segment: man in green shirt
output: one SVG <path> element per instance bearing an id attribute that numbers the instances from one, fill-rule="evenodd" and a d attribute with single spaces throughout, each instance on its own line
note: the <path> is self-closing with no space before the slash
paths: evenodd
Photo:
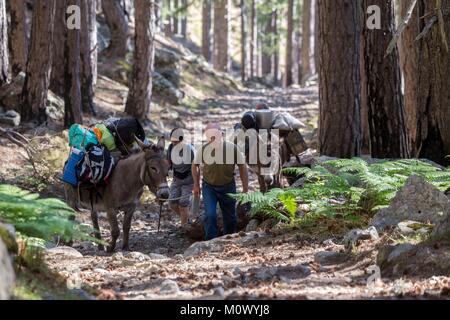
<path id="1" fill-rule="evenodd" d="M 195 196 L 200 197 L 200 181 L 202 181 L 202 190 L 205 207 L 205 212 L 203 221 L 205 232 L 205 240 L 210 240 L 218 237 L 216 208 L 219 203 L 223 215 L 224 235 L 237 232 L 236 201 L 227 194 L 236 194 L 235 168 L 238 166 L 244 193 L 248 193 L 248 173 L 244 158 L 237 146 L 224 140 L 222 131 L 220 125 L 213 123 L 206 126 L 206 134 L 208 143 L 202 146 L 197 152 L 192 167 L 192 172 L 194 180 L 194 187 L 193 191 Z M 203 172 L 203 181 L 201 178 Z"/>

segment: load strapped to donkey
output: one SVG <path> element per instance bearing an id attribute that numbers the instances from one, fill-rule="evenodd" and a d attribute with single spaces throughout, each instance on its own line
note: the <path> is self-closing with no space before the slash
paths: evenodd
<path id="1" fill-rule="evenodd" d="M 69 145 L 71 149 L 69 157 L 65 165 L 63 174 L 62 181 L 76 187 L 82 185 L 86 187 L 94 187 L 107 184 L 110 177 L 118 161 L 118 155 L 129 155 L 136 137 L 140 140 L 146 143 L 145 134 L 144 130 L 137 119 L 118 119 L 112 118 L 93 126 L 88 127 L 78 124 L 72 125 L 69 131 Z"/>

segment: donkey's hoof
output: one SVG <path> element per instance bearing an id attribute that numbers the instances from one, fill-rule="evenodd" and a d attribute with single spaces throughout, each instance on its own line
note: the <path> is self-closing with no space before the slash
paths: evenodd
<path id="1" fill-rule="evenodd" d="M 129 245 L 124 246 L 122 247 L 122 251 L 130 252 L 131 251 Z"/>
<path id="2" fill-rule="evenodd" d="M 98 245 L 98 250 L 103 252 L 104 250 L 105 252 L 105 247 L 102 245 Z"/>

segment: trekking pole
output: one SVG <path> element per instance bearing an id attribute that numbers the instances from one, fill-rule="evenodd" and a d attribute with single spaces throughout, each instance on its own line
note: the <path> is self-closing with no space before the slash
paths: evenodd
<path id="1" fill-rule="evenodd" d="M 159 216 L 158 223 L 158 230 L 157 232 L 159 235 L 160 231 L 161 219 L 162 215 L 163 203 L 162 201 L 160 204 Z"/>

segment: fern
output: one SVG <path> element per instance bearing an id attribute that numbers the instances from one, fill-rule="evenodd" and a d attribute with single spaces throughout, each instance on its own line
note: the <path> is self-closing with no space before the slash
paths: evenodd
<path id="1" fill-rule="evenodd" d="M 0 185 L 0 220 L 12 224 L 20 235 L 26 238 L 35 238 L 50 241 L 58 236 L 65 240 L 75 239 L 97 241 L 97 240 L 88 235 L 94 230 L 70 220 L 71 216 L 75 215 L 75 212 L 63 202 L 57 199 L 42 199 L 37 195 L 10 185 Z M 29 243 L 38 243 L 38 240 Z"/>
<path id="2" fill-rule="evenodd" d="M 272 217 L 278 220 L 293 223 L 298 220 L 296 216 L 300 203 L 309 206 L 309 215 L 318 217 L 323 216 L 332 217 L 339 214 L 349 219 L 354 219 L 359 213 L 370 214 L 388 205 L 397 192 L 411 175 L 419 175 L 442 191 L 448 190 L 450 186 L 450 172 L 436 167 L 426 162 L 417 160 L 403 160 L 391 161 L 383 160 L 370 164 L 359 158 L 352 159 L 340 159 L 325 162 L 311 169 L 307 168 L 284 168 L 283 173 L 304 179 L 303 188 L 274 189 L 264 194 L 258 192 L 233 196 L 240 202 L 252 204 L 251 214 L 255 215 L 260 214 Z"/>

